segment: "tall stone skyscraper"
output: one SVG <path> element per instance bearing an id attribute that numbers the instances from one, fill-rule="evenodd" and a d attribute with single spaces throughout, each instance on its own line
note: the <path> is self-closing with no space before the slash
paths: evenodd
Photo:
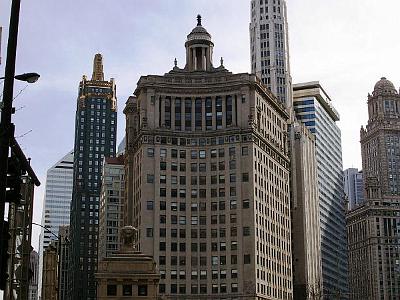
<path id="1" fill-rule="evenodd" d="M 347 247 L 343 185 L 341 134 L 339 127 L 336 123 L 339 119 L 339 114 L 335 109 L 329 96 L 317 81 L 293 85 L 293 103 L 296 119 L 303 123 L 315 136 L 315 145 L 320 212 L 322 267 L 322 280 L 325 299 L 335 299 L 336 295 L 347 293 L 348 285 L 347 280 L 348 276 L 347 263 Z"/>
<path id="2" fill-rule="evenodd" d="M 250 46 L 251 60 L 251 71 L 257 75 L 279 100 L 289 108 L 291 107 L 292 95 L 289 56 L 288 29 L 286 0 L 251 0 Z"/>
<path id="3" fill-rule="evenodd" d="M 383 77 L 375 86 L 372 95 L 368 95 L 368 112 L 369 118 L 366 128 L 362 127 L 360 132 L 361 140 L 362 165 L 365 185 L 365 200 L 364 204 L 349 212 L 347 216 L 347 223 L 349 250 L 350 285 L 351 299 L 357 300 L 388 299 L 400 299 L 400 248 L 399 244 L 400 238 L 400 95 L 392 83 Z"/>
<path id="4" fill-rule="evenodd" d="M 151 75 L 140 77 L 134 96 L 130 97 L 124 111 L 126 115 L 126 151 L 125 155 L 127 184 L 125 192 L 127 196 L 125 222 L 139 228 L 141 253 L 153 256 L 158 265 L 161 277 L 158 291 L 168 299 L 292 299 L 291 223 L 290 216 L 289 171 L 290 166 L 286 133 L 289 115 L 280 101 L 253 74 L 233 74 L 224 67 L 222 59 L 219 66 L 214 66 L 212 54 L 214 45 L 211 36 L 203 26 L 199 15 L 197 25 L 187 37 L 186 45 L 186 64 L 184 68 L 179 68 L 176 61 L 172 70 L 163 76 Z"/>
<path id="5" fill-rule="evenodd" d="M 75 125 L 74 167 L 73 194 L 71 206 L 70 234 L 71 238 L 71 262 L 70 299 L 79 299 L 92 300 L 96 299 L 96 284 L 94 274 L 97 267 L 99 204 L 101 185 L 102 164 L 104 157 L 114 157 L 116 152 L 117 110 L 116 88 L 114 80 L 104 81 L 102 54 L 96 54 L 94 58 L 93 71 L 91 81 L 84 75 L 79 85 L 79 94 L 77 102 Z"/>

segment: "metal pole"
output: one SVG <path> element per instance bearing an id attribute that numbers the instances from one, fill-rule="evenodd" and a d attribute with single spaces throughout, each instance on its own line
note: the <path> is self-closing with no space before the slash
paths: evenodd
<path id="1" fill-rule="evenodd" d="M 9 33 L 7 49 L 7 56 L 5 70 L 5 77 L 3 91 L 3 106 L 1 114 L 0 133 L 0 232 L 2 231 L 4 219 L 6 190 L 6 183 L 8 164 L 8 158 L 11 134 L 10 134 L 12 110 L 13 90 L 15 71 L 15 67 L 17 43 L 19 22 L 20 0 L 12 0 L 9 29 Z M 0 243 L 0 247 L 2 247 L 1 242 Z M 1 265 L 0 269 L 2 269 Z"/>

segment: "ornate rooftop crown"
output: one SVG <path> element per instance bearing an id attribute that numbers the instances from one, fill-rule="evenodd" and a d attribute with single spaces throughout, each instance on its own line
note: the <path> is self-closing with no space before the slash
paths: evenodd
<path id="1" fill-rule="evenodd" d="M 397 95 L 398 93 L 392 82 L 388 80 L 384 77 L 382 77 L 375 85 L 373 93 L 374 96 L 385 94 L 395 94 Z"/>

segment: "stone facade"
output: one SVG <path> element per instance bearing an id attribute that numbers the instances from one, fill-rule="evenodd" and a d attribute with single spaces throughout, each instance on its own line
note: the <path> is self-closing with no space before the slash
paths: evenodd
<path id="1" fill-rule="evenodd" d="M 140 77 L 134 96 L 128 99 L 124 112 L 126 116 L 126 148 L 125 159 L 127 184 L 126 189 L 125 224 L 132 224 L 139 229 L 139 248 L 142 253 L 152 255 L 159 267 L 161 278 L 159 289 L 160 295 L 168 299 L 293 299 L 289 176 L 290 162 L 288 157 L 287 132 L 287 123 L 289 116 L 283 105 L 262 83 L 254 74 L 233 74 L 224 67 L 222 59 L 220 66 L 214 68 L 212 58 L 213 44 L 210 35 L 201 24 L 200 16 L 197 25 L 187 37 L 186 46 L 186 67 L 179 68 L 176 61 L 172 70 L 163 76 L 150 75 Z"/>
<path id="2" fill-rule="evenodd" d="M 292 215 L 293 273 L 294 299 L 320 299 L 316 296 L 322 296 L 322 277 L 321 254 L 320 210 L 319 207 L 319 193 L 317 181 L 317 173 L 315 143 L 315 136 L 309 131 L 305 125 L 300 122 L 293 123 L 292 131 L 294 136 L 290 139 L 292 147 L 292 188 L 291 192 L 292 196 L 291 209 Z"/>
<path id="3" fill-rule="evenodd" d="M 347 225 L 349 249 L 350 280 L 351 298 L 355 300 L 390 299 L 400 299 L 400 250 L 399 243 L 400 219 L 400 95 L 391 82 L 383 77 L 375 86 L 372 95 L 368 95 L 368 107 L 369 119 L 366 128 L 362 127 L 360 133 L 361 139 L 362 161 L 365 189 L 365 200 L 364 204 L 349 212 L 347 216 Z"/>
<path id="4" fill-rule="evenodd" d="M 96 277 L 98 283 L 97 300 L 139 299 L 148 300 L 154 300 L 158 299 L 158 294 L 157 287 L 160 277 L 155 263 L 152 258 L 141 253 L 135 250 L 133 236 L 136 230 L 132 227 L 129 226 L 121 228 L 121 236 L 123 243 L 121 250 L 104 258 L 99 261 L 98 271 Z"/>

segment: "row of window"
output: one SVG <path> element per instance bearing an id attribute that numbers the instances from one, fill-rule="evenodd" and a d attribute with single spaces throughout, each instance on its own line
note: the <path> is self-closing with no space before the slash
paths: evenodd
<path id="1" fill-rule="evenodd" d="M 204 256 L 196 257 L 198 256 L 191 256 L 191 260 L 190 262 L 192 267 L 201 266 L 207 266 L 208 257 Z M 177 256 L 170 256 L 169 264 L 173 266 L 178 265 L 178 262 L 180 266 L 186 266 L 186 256 L 179 256 L 179 261 Z M 227 265 L 227 257 L 222 255 L 220 256 L 211 256 L 211 265 L 217 266 L 218 265 Z M 232 254 L 230 257 L 230 265 L 234 265 L 238 264 L 238 255 Z M 251 264 L 251 258 L 250 254 L 243 254 L 243 264 Z M 167 257 L 162 255 L 159 258 L 159 266 L 163 266 L 167 265 Z M 207 272 L 208 271 L 204 270 L 200 272 L 200 280 L 207 279 Z"/>
<path id="2" fill-rule="evenodd" d="M 191 212 L 200 211 L 207 211 L 207 202 L 201 202 L 199 203 L 191 203 Z M 225 201 L 221 201 L 217 202 L 211 202 L 211 211 L 215 211 L 219 210 L 221 211 L 225 210 Z M 242 209 L 246 209 L 250 208 L 250 203 L 249 199 L 243 199 L 242 202 Z M 146 203 L 147 210 L 154 210 L 154 201 L 149 199 Z M 237 200 L 230 200 L 229 204 L 229 208 L 232 210 L 237 209 Z M 186 211 L 186 202 L 179 202 L 179 211 Z M 178 211 L 178 203 L 172 202 L 170 207 L 171 211 Z M 166 210 L 167 206 L 165 201 L 160 201 L 159 210 Z"/>
<path id="3" fill-rule="evenodd" d="M 196 158 L 205 159 L 206 157 L 206 150 L 190 150 L 190 158 L 193 159 L 198 159 Z M 187 155 L 187 151 L 183 150 L 171 149 L 170 154 L 172 158 L 178 158 L 178 154 L 180 159 L 186 159 Z M 220 148 L 218 149 L 213 149 L 209 150 L 211 158 L 221 157 L 225 157 L 225 148 Z M 160 151 L 160 158 L 166 158 L 168 153 L 168 149 L 161 148 Z M 241 147 L 241 152 L 242 156 L 248 156 L 248 146 Z M 154 148 L 149 147 L 147 150 L 147 157 L 154 157 Z M 234 156 L 236 153 L 236 147 L 230 147 L 228 151 L 229 156 Z"/>
<path id="4" fill-rule="evenodd" d="M 206 172 L 207 170 L 207 164 L 205 163 L 190 163 L 190 164 L 190 168 L 191 172 Z M 222 171 L 226 169 L 226 165 L 224 160 L 219 162 L 211 162 L 210 165 L 210 170 L 213 171 L 218 171 L 216 170 Z M 179 166 L 179 171 L 184 172 L 186 172 L 186 166 L 189 165 L 189 164 L 183 163 L 172 162 L 171 161 L 170 166 L 171 171 L 178 171 L 178 164 Z M 236 168 L 236 160 L 229 160 L 229 170 L 235 170 Z M 167 162 L 161 160 L 160 165 L 160 170 L 162 171 L 166 171 L 167 169 Z"/>
<path id="5" fill-rule="evenodd" d="M 224 173 L 219 175 L 213 175 L 209 176 L 209 184 L 225 184 L 225 177 Z M 207 179 L 206 181 L 207 176 L 191 176 L 190 185 L 207 185 Z M 178 184 L 178 177 L 179 179 L 179 185 L 186 185 L 187 176 L 181 176 L 171 175 L 171 184 Z M 160 184 L 167 184 L 167 175 L 161 173 L 159 181 Z M 147 174 L 147 183 L 154 183 L 155 179 L 155 174 Z M 241 180 L 242 178 L 242 182 L 249 182 L 249 173 L 242 173 Z M 230 174 L 229 178 L 229 182 L 233 183 L 236 182 L 236 174 Z M 206 168 L 205 164 L 199 164 L 199 168 L 200 172 L 206 172 Z M 191 167 L 192 172 L 197 172 L 197 164 L 195 164 Z"/>
<path id="6" fill-rule="evenodd" d="M 207 285 L 208 284 L 192 284 L 191 287 L 190 293 L 193 294 L 208 294 Z M 172 294 L 187 294 L 187 290 L 186 285 L 182 284 L 178 285 L 176 284 L 172 284 L 171 283 L 169 292 Z M 216 294 L 220 293 L 225 294 L 223 293 L 228 293 L 227 285 L 226 283 L 222 283 L 220 284 L 212 284 L 212 286 L 211 293 Z M 238 284 L 236 283 L 231 283 L 231 288 L 230 292 L 233 293 L 237 293 L 238 291 Z M 166 286 L 165 284 L 160 284 L 159 287 L 159 291 L 162 295 L 163 294 L 167 293 Z"/>

